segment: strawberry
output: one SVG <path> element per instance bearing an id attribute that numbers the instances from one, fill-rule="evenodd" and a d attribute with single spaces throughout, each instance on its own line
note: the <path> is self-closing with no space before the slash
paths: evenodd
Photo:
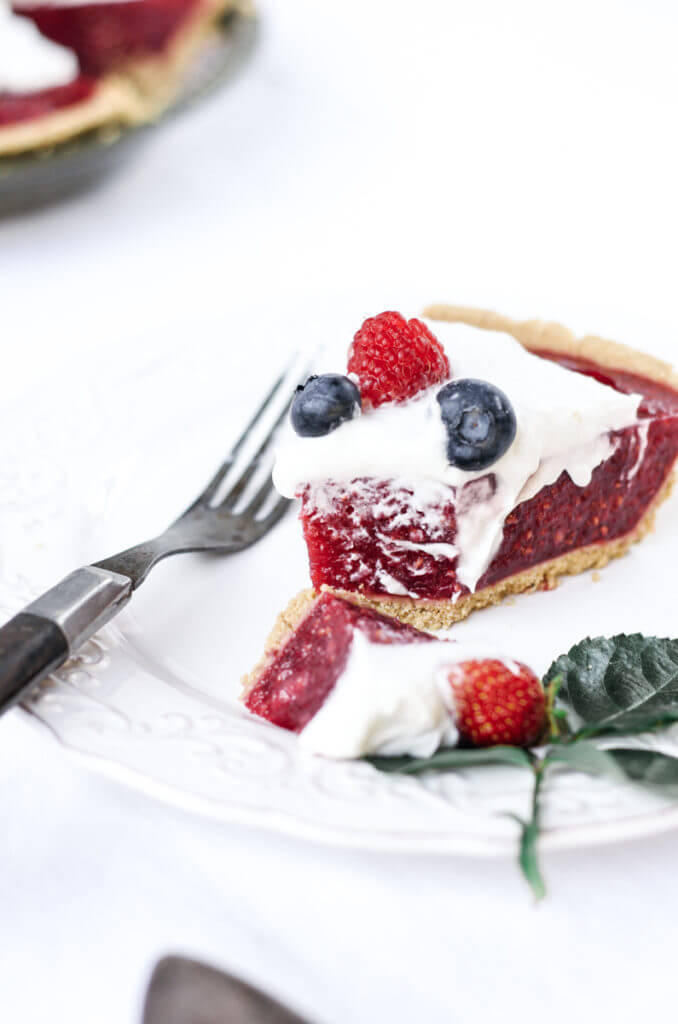
<path id="1" fill-rule="evenodd" d="M 453 693 L 455 721 L 462 739 L 479 748 L 501 744 L 526 747 L 538 742 L 544 730 L 546 721 L 546 698 L 541 682 L 531 669 L 521 663 L 487 659 L 461 662 L 452 668 L 448 676 Z"/>

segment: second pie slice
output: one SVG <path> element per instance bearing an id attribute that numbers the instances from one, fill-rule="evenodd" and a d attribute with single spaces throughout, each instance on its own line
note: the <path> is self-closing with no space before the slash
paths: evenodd
<path id="1" fill-rule="evenodd" d="M 185 70 L 224 13 L 246 9 L 238 0 L 101 0 L 73 3 L 67 0 L 18 0 L 12 5 L 0 0 L 0 157 L 26 154 L 69 141 L 97 128 L 111 131 L 152 120 L 173 100 L 182 83 Z"/>

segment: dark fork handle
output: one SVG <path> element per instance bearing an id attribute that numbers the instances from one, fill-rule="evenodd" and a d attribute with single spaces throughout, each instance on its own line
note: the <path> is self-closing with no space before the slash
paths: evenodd
<path id="1" fill-rule="evenodd" d="M 43 678 L 60 665 L 98 629 L 113 617 L 131 596 L 132 582 L 128 577 L 96 567 L 89 566 L 75 571 L 20 612 L 0 629 L 0 714 L 27 695 Z"/>
<path id="2" fill-rule="evenodd" d="M 58 667 L 67 659 L 69 652 L 68 642 L 61 628 L 52 620 L 25 611 L 18 614 L 0 629 L 0 711 L 10 707 L 51 671 Z"/>

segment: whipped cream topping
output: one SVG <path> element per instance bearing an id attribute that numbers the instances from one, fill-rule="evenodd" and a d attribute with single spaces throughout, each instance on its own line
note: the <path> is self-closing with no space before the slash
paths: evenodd
<path id="1" fill-rule="evenodd" d="M 451 667 L 463 661 L 490 658 L 503 661 L 512 668 L 516 664 L 485 645 L 432 641 L 427 643 L 389 644 L 372 643 L 360 629 L 355 629 L 346 668 L 321 708 L 299 734 L 299 743 L 311 752 L 334 758 L 354 758 L 371 755 L 427 757 L 441 746 L 455 746 L 459 736 L 454 720 L 454 699 L 448 676 Z"/>
<path id="2" fill-rule="evenodd" d="M 636 424 L 641 395 L 625 395 L 588 377 L 531 354 L 510 335 L 456 323 L 425 321 L 446 350 L 453 378 L 475 378 L 491 382 L 507 394 L 517 417 L 517 437 L 506 453 L 488 469 L 472 472 L 451 466 L 446 459 L 446 435 L 436 397 L 440 384 L 403 403 L 385 405 L 365 412 L 324 437 L 301 438 L 289 430 L 278 449 L 274 475 L 275 485 L 284 496 L 294 497 L 307 485 L 321 485 L 324 481 L 347 482 L 363 477 L 386 479 L 413 490 L 412 507 L 423 511 L 450 499 L 449 487 L 455 489 L 457 528 L 455 545 L 437 545 L 436 557 L 453 558 L 458 554 L 457 577 L 472 592 L 500 546 L 505 518 L 516 506 L 553 482 L 566 470 L 577 486 L 587 486 L 596 467 L 615 452 L 610 432 Z M 390 593 L 402 593 L 404 589 L 396 579 Z"/>
<path id="3" fill-rule="evenodd" d="M 45 38 L 29 19 L 14 14 L 6 0 L 0 0 L 0 92 L 27 93 L 63 86 L 75 80 L 79 73 L 78 60 L 72 51 Z"/>

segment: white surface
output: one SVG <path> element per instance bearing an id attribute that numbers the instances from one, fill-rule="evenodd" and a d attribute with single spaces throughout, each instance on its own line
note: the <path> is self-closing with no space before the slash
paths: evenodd
<path id="1" fill-rule="evenodd" d="M 220 97 L 158 135 L 128 169 L 97 192 L 58 208 L 0 224 L 3 394 L 31 398 L 36 365 L 68 396 L 69 381 L 61 368 L 63 348 L 82 357 L 91 411 L 80 445 L 97 433 L 98 372 L 122 358 L 145 363 L 203 331 L 223 334 L 225 347 L 238 344 L 245 310 L 262 342 L 248 353 L 255 365 L 278 344 L 275 325 L 284 317 L 284 335 L 318 333 L 332 301 L 350 331 L 358 314 L 446 299 L 490 305 L 517 315 L 550 316 L 670 355 L 675 351 L 676 159 L 671 129 L 678 72 L 672 56 L 677 14 L 668 3 L 575 3 L 558 12 L 544 4 L 376 3 L 323 6 L 294 0 L 262 6 L 267 30 L 249 72 Z M 534 911 L 512 864 L 334 851 L 189 818 L 84 771 L 12 714 L 0 723 L 1 944 L 0 979 L 3 1019 L 136 1024 L 144 981 L 156 957 L 171 949 L 194 953 L 267 985 L 321 1022 L 481 1018 L 569 1020 L 576 1012 L 623 1022 L 663 1015 L 672 1004 L 677 834 L 596 850 L 545 855 L 549 902 Z M 616 582 L 611 566 L 593 601 L 578 602 L 580 614 L 603 631 L 652 626 L 652 597 L 608 601 Z M 44 579 L 70 567 L 75 533 L 80 546 L 95 543 L 80 528 L 89 520 L 74 508 L 58 554 L 46 552 L 38 572 Z M 52 488 L 54 467 L 26 464 L 29 493 Z M 216 453 L 196 447 L 197 477 Z M 235 414 L 246 404 L 239 393 L 224 388 Z M 134 474 L 110 482 L 131 490 Z M 131 510 L 119 536 L 136 524 Z"/>

